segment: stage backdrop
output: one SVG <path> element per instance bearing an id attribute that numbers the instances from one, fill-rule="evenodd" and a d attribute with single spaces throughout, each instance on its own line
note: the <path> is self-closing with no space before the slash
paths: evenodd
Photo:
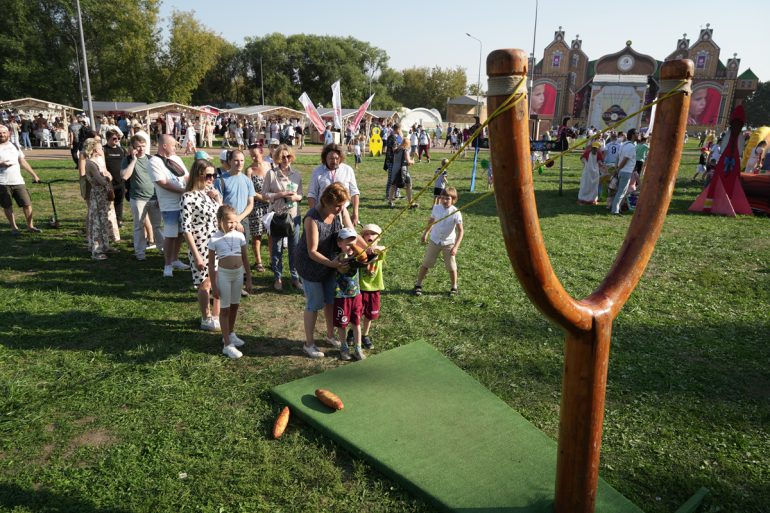
<path id="1" fill-rule="evenodd" d="M 588 118 L 586 124 L 600 130 L 614 124 L 642 107 L 647 87 L 647 77 L 632 75 L 596 75 L 592 83 L 591 92 L 591 100 Z M 631 128 L 640 128 L 640 119 L 638 116 L 628 120 L 615 129 L 626 131 Z"/>

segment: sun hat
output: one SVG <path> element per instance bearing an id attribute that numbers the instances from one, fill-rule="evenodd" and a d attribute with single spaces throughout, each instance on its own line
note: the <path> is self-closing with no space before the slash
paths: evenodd
<path id="1" fill-rule="evenodd" d="M 338 237 L 336 237 L 340 240 L 344 240 L 357 237 L 357 233 L 354 229 L 347 227 L 343 227 L 338 233 Z"/>
<path id="2" fill-rule="evenodd" d="M 381 235 L 382 231 L 382 230 L 377 224 L 372 223 L 368 224 L 367 224 L 362 227 L 362 233 L 371 232 L 376 234 L 377 235 Z"/>

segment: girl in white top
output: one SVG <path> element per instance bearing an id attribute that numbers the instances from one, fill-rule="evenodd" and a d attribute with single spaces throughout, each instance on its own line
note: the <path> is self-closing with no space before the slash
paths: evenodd
<path id="1" fill-rule="evenodd" d="M 208 243 L 209 255 L 209 268 L 214 298 L 220 298 L 220 322 L 223 339 L 223 353 L 232 359 L 240 358 L 242 354 L 237 348 L 244 345 L 244 341 L 235 335 L 234 328 L 244 280 L 244 268 L 248 266 L 247 245 L 244 234 L 236 229 L 239 224 L 234 209 L 226 204 L 219 208 L 217 215 L 219 230 L 211 238 Z"/>

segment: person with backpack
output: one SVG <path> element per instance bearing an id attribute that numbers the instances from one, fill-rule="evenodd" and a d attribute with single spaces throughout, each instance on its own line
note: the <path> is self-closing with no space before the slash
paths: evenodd
<path id="1" fill-rule="evenodd" d="M 173 277 L 173 269 L 188 270 L 189 266 L 180 261 L 178 256 L 183 239 L 179 236 L 181 211 L 180 201 L 185 189 L 189 174 L 182 160 L 176 154 L 177 140 L 171 135 L 165 134 L 160 137 L 159 153 L 150 159 L 150 171 L 163 221 L 164 255 L 165 263 L 163 277 Z"/>

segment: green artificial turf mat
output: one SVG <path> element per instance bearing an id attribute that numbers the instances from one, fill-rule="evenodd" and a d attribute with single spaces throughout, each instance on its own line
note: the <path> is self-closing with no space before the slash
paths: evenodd
<path id="1" fill-rule="evenodd" d="M 275 387 L 272 392 L 280 403 L 289 405 L 292 412 L 354 454 L 362 456 L 387 475 L 442 510 L 470 512 L 551 512 L 555 478 L 556 444 L 519 414 L 425 342 L 416 342 L 342 367 Z M 596 513 L 641 513 L 640 509 L 600 479 Z M 344 404 L 344 410 L 334 411 L 320 403 L 313 395 L 316 388 L 329 389 L 340 397 Z"/>

